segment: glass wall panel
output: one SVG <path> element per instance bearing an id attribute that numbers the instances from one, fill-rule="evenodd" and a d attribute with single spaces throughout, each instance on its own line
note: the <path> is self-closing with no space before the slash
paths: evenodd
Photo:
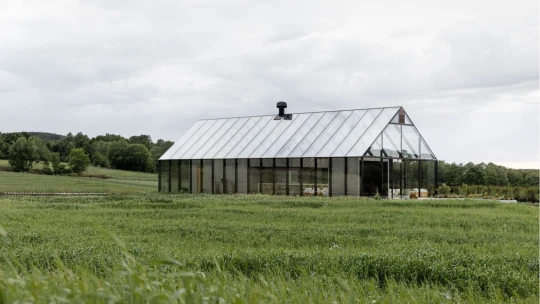
<path id="1" fill-rule="evenodd" d="M 435 194 L 435 161 L 420 161 L 421 171 L 421 197 L 426 197 L 431 196 Z"/>
<path id="2" fill-rule="evenodd" d="M 301 157 L 307 150 L 316 140 L 319 136 L 334 119 L 339 112 L 327 112 L 320 118 L 300 141 L 297 146 L 295 146 L 291 153 L 287 156 L 290 158 Z"/>
<path id="3" fill-rule="evenodd" d="M 359 158 L 355 157 L 350 157 L 352 158 L 347 158 L 347 191 L 346 196 L 359 196 L 360 194 L 359 190 L 360 184 L 359 162 Z"/>
<path id="4" fill-rule="evenodd" d="M 256 194 L 256 193 L 260 193 L 260 177 L 261 173 L 260 168 L 260 159 L 249 159 L 249 193 Z"/>
<path id="5" fill-rule="evenodd" d="M 420 148 L 421 158 L 424 159 L 435 159 L 433 152 L 431 151 L 425 142 L 423 138 L 421 138 L 421 144 Z"/>
<path id="6" fill-rule="evenodd" d="M 225 159 L 226 165 L 225 178 L 224 182 L 225 186 L 225 192 L 223 193 L 232 194 L 236 193 L 235 190 L 235 185 L 236 187 L 235 180 L 235 160 L 233 159 L 227 159 L 226 161 Z"/>
<path id="7" fill-rule="evenodd" d="M 172 160 L 171 163 L 171 192 L 176 193 L 179 191 L 179 160 Z"/>
<path id="8" fill-rule="evenodd" d="M 163 160 L 161 161 L 160 162 L 160 183 L 161 189 L 160 187 L 160 192 L 167 193 L 169 192 L 169 160 Z"/>
<path id="9" fill-rule="evenodd" d="M 318 195 L 323 196 L 329 196 L 329 159 L 327 158 L 319 158 L 316 163 L 317 167 L 316 173 L 317 175 L 317 191 Z"/>
<path id="10" fill-rule="evenodd" d="M 419 158 L 420 137 L 419 133 L 416 131 L 415 127 L 411 126 L 402 126 L 402 152 L 404 158 Z"/>
<path id="11" fill-rule="evenodd" d="M 388 157 L 400 158 L 401 146 L 401 126 L 389 124 L 383 133 L 383 147 L 384 151 Z"/>
<path id="12" fill-rule="evenodd" d="M 395 115 L 391 122 L 392 123 L 399 124 L 399 113 Z"/>
<path id="13" fill-rule="evenodd" d="M 224 176 L 224 160 L 220 159 L 216 159 L 215 161 L 214 159 L 214 193 L 217 194 L 223 194 L 225 193 Z"/>
<path id="14" fill-rule="evenodd" d="M 303 140 L 306 135 L 321 118 L 325 114 L 321 112 L 319 113 L 312 113 L 310 116 L 298 129 L 288 140 L 276 155 L 276 157 L 287 157 L 299 143 Z"/>
<path id="15" fill-rule="evenodd" d="M 407 124 L 411 125 L 412 123 L 412 122 L 406 113 L 405 115 L 405 124 Z"/>
<path id="16" fill-rule="evenodd" d="M 300 179 L 300 159 L 298 158 L 293 158 L 289 159 L 289 168 L 288 172 L 289 184 L 289 195 L 291 195 L 296 196 L 301 194 Z"/>
<path id="17" fill-rule="evenodd" d="M 181 156 L 180 157 L 185 159 L 189 159 L 193 158 L 194 154 L 201 150 L 201 149 L 209 140 L 214 134 L 218 132 L 228 119 L 219 119 L 214 123 L 212 127 L 208 129 L 208 131 L 201 135 L 193 145 Z"/>
<path id="18" fill-rule="evenodd" d="M 274 191 L 275 194 L 286 195 L 287 193 L 287 160 L 285 159 L 275 159 L 274 180 L 274 184 L 275 186 Z"/>
<path id="19" fill-rule="evenodd" d="M 357 110 L 352 113 L 336 131 L 331 137 L 322 149 L 318 152 L 317 157 L 326 157 L 331 156 L 336 149 L 343 143 L 346 138 L 349 138 L 352 133 L 351 131 L 353 130 L 368 111 L 366 110 Z"/>
<path id="20" fill-rule="evenodd" d="M 237 193 L 245 194 L 248 193 L 248 180 L 247 182 L 248 174 L 248 165 L 247 167 L 248 160 L 246 159 L 238 159 L 237 162 Z"/>
<path id="21" fill-rule="evenodd" d="M 181 177 L 180 181 L 181 187 L 180 189 L 182 193 L 183 192 L 188 193 L 189 191 L 189 183 L 190 173 L 189 160 L 181 160 L 180 163 L 181 163 L 180 172 Z"/>
<path id="22" fill-rule="evenodd" d="M 378 192 L 380 196 L 382 189 L 382 168 L 380 158 L 364 158 L 363 165 L 362 188 L 362 196 L 375 196 Z"/>
<path id="23" fill-rule="evenodd" d="M 315 187 L 316 178 L 315 165 L 315 158 L 303 158 L 303 166 L 301 174 L 302 174 L 303 190 L 303 196 L 316 196 Z"/>
<path id="24" fill-rule="evenodd" d="M 380 157 L 382 154 L 381 155 L 382 149 L 382 134 L 377 137 L 371 146 L 370 149 L 371 154 L 376 157 Z"/>
<path id="25" fill-rule="evenodd" d="M 345 158 L 333 158 L 332 161 L 332 196 L 345 196 Z"/>
<path id="26" fill-rule="evenodd" d="M 261 118 L 262 117 L 253 117 L 249 118 L 240 118 L 230 130 L 217 142 L 215 146 L 211 148 L 209 152 L 205 156 L 205 158 L 225 158 L 232 148 L 236 146 L 241 139 L 248 133 Z"/>
<path id="27" fill-rule="evenodd" d="M 221 125 L 213 135 L 199 148 L 195 152 L 190 158 L 199 159 L 204 158 L 204 155 L 209 152 L 212 147 L 216 145 L 219 140 L 225 135 L 238 120 L 238 118 L 233 118 L 229 119 L 226 119 L 225 123 Z"/>
<path id="28" fill-rule="evenodd" d="M 202 188 L 203 182 L 202 177 L 203 179 L 202 165 L 202 161 L 200 160 L 192 160 L 191 176 L 192 178 L 191 183 L 192 181 L 192 193 L 202 193 Z"/>
<path id="29" fill-rule="evenodd" d="M 313 142 L 312 144 L 303 155 L 308 156 L 316 156 L 319 152 L 326 144 L 331 138 L 334 134 L 343 124 L 349 117 L 354 111 L 340 111 L 337 115 L 325 129 L 321 133 Z"/>
<path id="30" fill-rule="evenodd" d="M 251 158 L 252 157 L 275 158 L 277 153 L 310 116 L 312 114 L 295 114 L 292 120 L 283 120 L 278 127 L 275 128 L 265 141 L 263 141 L 256 151 L 252 154 Z M 258 154 L 263 150 L 263 154 Z M 282 123 L 284 127 L 282 127 Z"/>
<path id="31" fill-rule="evenodd" d="M 393 161 L 391 173 L 391 177 L 390 196 L 392 198 L 401 198 L 402 181 L 401 166 L 401 160 L 398 159 L 394 159 Z"/>
<path id="32" fill-rule="evenodd" d="M 212 160 L 203 160 L 203 193 L 206 193 L 211 194 L 212 192 L 212 187 L 213 183 L 212 176 Z"/>
<path id="33" fill-rule="evenodd" d="M 391 160 L 389 159 L 383 159 L 382 162 L 382 191 L 380 192 L 380 196 L 384 198 L 390 198 L 391 196 L 389 188 L 390 188 L 390 183 L 389 185 L 390 179 L 390 174 L 391 174 L 390 170 L 390 166 Z"/>
<path id="34" fill-rule="evenodd" d="M 404 159 L 403 163 L 404 187 L 404 196 L 414 197 L 418 195 L 417 190 L 418 192 L 419 178 L 418 173 L 419 167 L 419 161 L 407 159 Z"/>
<path id="35" fill-rule="evenodd" d="M 367 150 L 373 141 L 381 134 L 384 129 L 388 124 L 390 120 L 395 114 L 399 108 L 385 108 L 368 128 L 362 136 L 352 148 L 347 155 L 350 156 L 359 156 L 363 155 Z"/>
<path id="36" fill-rule="evenodd" d="M 262 159 L 261 180 L 261 193 L 268 194 L 273 194 L 274 175 L 273 172 L 273 159 Z"/>
<path id="37" fill-rule="evenodd" d="M 358 138 L 362 136 L 368 128 L 382 111 L 382 109 L 370 109 L 365 114 L 349 135 L 337 146 L 331 156 L 338 157 L 342 157 L 347 155 L 347 154 L 356 143 L 358 140 Z"/>

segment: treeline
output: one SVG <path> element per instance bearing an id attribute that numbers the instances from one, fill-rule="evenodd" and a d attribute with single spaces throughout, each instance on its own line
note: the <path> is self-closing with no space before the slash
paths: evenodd
<path id="1" fill-rule="evenodd" d="M 508 168 L 491 163 L 485 164 L 486 163 L 475 164 L 471 162 L 466 164 L 446 163 L 440 160 L 439 165 L 439 184 L 443 183 L 451 187 L 455 187 L 464 185 L 487 186 L 497 186 L 506 187 L 510 186 L 519 187 L 539 187 L 540 170 L 536 169 L 516 169 Z"/>
<path id="2" fill-rule="evenodd" d="M 65 136 L 50 133 L 34 132 L 19 132 L 15 133 L 0 133 L 0 159 L 9 159 L 12 167 L 17 171 L 29 171 L 35 163 L 42 163 L 48 168 L 50 162 L 69 162 L 71 150 L 80 149 L 88 156 L 92 165 L 108 168 L 145 172 L 156 172 L 158 159 L 168 148 L 172 146 L 173 142 L 160 139 L 154 143 L 149 135 L 141 135 L 125 138 L 119 135 L 109 134 L 101 135 L 91 138 L 81 132 L 74 135 L 70 132 Z"/>

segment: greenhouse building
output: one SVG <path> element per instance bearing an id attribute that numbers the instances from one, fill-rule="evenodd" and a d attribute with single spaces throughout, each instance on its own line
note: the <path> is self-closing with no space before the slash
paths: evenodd
<path id="1" fill-rule="evenodd" d="M 438 165 L 437 158 L 402 107 L 393 107 L 285 114 L 286 103 L 279 101 L 277 113 L 273 115 L 200 120 L 194 123 L 183 135 L 159 160 L 159 192 L 205 193 L 214 194 L 255 193 L 302 196 L 377 196 L 402 199 L 431 196 L 437 187 Z"/>

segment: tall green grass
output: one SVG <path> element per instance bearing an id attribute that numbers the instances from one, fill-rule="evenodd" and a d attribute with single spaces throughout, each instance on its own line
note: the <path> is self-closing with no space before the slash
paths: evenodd
<path id="1" fill-rule="evenodd" d="M 538 207 L 521 204 L 507 205 L 489 201 L 382 201 L 348 198 L 302 198 L 255 195 L 218 196 L 149 194 L 145 195 L 114 195 L 103 197 L 0 198 L 0 224 L 5 230 L 1 241 L 0 292 L 4 301 L 71 302 L 234 302 L 241 303 L 264 302 L 358 302 L 362 303 L 429 302 L 510 302 L 537 303 L 539 294 Z"/>

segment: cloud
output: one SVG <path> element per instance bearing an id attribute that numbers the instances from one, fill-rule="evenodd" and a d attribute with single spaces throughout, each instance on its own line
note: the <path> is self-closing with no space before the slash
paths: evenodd
<path id="1" fill-rule="evenodd" d="M 418 0 L 413 3 L 386 0 L 359 5 L 353 1 L 314 3 L 310 1 L 201 1 L 189 2 L 167 1 L 1 1 L 0 6 L 0 110 L 4 117 L 1 131 L 39 130 L 62 133 L 82 131 L 92 136 L 104 133 L 149 134 L 154 138 L 177 139 L 196 120 L 202 118 L 267 114 L 275 112 L 275 103 L 280 100 L 288 101 L 290 111 L 297 112 L 404 105 L 438 157 L 450 161 L 487 161 L 517 163 L 523 159 L 540 167 L 538 143 L 538 3 L 526 0 L 513 3 L 494 3 L 490 1 L 455 1 L 444 4 Z"/>

